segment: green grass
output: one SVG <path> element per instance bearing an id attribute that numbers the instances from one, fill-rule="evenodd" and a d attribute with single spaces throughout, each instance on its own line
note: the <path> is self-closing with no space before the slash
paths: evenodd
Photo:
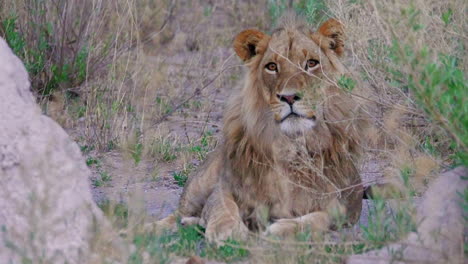
<path id="1" fill-rule="evenodd" d="M 67 111 L 70 116 L 76 120 L 77 120 L 85 116 L 87 110 L 86 106 L 79 97 L 72 93 L 66 91 L 65 96 L 67 108 Z"/>
<path id="2" fill-rule="evenodd" d="M 159 106 L 161 114 L 165 115 L 166 114 L 171 113 L 173 109 L 172 104 L 171 106 L 170 101 L 161 97 L 156 97 L 155 101 L 158 106 Z"/>
<path id="3" fill-rule="evenodd" d="M 142 263 L 141 253 L 144 251 L 148 252 L 153 259 L 159 259 L 160 263 L 167 263 L 173 255 L 189 257 L 195 255 L 205 258 L 215 259 L 219 261 L 230 262 L 242 260 L 246 258 L 250 253 L 246 250 L 241 242 L 231 239 L 226 240 L 223 246 L 217 246 L 206 242 L 204 235 L 204 229 L 199 226 L 190 226 L 184 227 L 180 226 L 177 232 L 173 233 L 167 232 L 161 235 L 157 235 L 149 233 L 141 234 L 135 236 L 133 242 L 138 250 L 130 257 L 129 263 Z"/>
<path id="4" fill-rule="evenodd" d="M 351 78 L 344 75 L 342 75 L 338 80 L 338 85 L 345 90 L 349 92 L 350 92 L 354 89 L 356 85 L 356 81 Z"/>
<path id="5" fill-rule="evenodd" d="M 199 141 L 188 148 L 189 152 L 194 153 L 197 155 L 197 159 L 201 161 L 205 159 L 208 152 L 212 150 L 214 142 L 213 132 L 208 131 L 204 133 L 202 137 Z"/>
<path id="6" fill-rule="evenodd" d="M 294 5 L 294 9 L 297 14 L 301 15 L 306 18 L 307 22 L 313 25 L 318 25 L 322 23 L 326 20 L 328 8 L 327 9 L 326 1 L 322 0 L 300 0 Z"/>
<path id="7" fill-rule="evenodd" d="M 317 26 L 326 20 L 327 14 L 328 9 L 325 0 L 305 0 L 295 1 L 291 7 L 288 0 L 268 0 L 267 5 L 268 10 L 268 14 L 273 26 L 277 26 L 278 20 L 285 12 L 287 10 L 291 8 L 297 14 L 302 17 L 304 17 L 309 24 Z"/>
<path id="8" fill-rule="evenodd" d="M 383 245 L 386 241 L 393 241 L 394 237 L 391 231 L 391 219 L 388 217 L 385 199 L 380 198 L 372 200 L 373 204 L 369 207 L 368 226 L 361 226 L 363 233 L 363 238 L 367 241 L 373 244 L 379 245 Z"/>
<path id="9" fill-rule="evenodd" d="M 443 137 L 447 137 L 451 139 L 450 148 L 452 152 L 452 166 L 463 165 L 468 166 L 468 81 L 462 68 L 463 60 L 451 54 L 435 53 L 431 48 L 424 44 L 415 45 L 411 40 L 404 42 L 394 36 L 392 45 L 387 47 L 388 57 L 391 61 L 388 65 L 387 70 L 390 75 L 392 84 L 404 92 L 410 92 L 417 104 L 425 113 L 432 124 L 441 127 L 445 133 Z M 402 18 L 400 22 L 416 34 L 428 26 L 420 21 L 422 11 L 410 4 L 407 8 L 402 8 L 401 12 Z M 449 8 L 441 17 L 446 26 L 451 20 L 453 11 Z M 429 148 L 430 152 L 442 152 L 437 149 L 432 148 L 427 141 L 423 143 Z"/>
<path id="10" fill-rule="evenodd" d="M 174 172 L 173 171 L 172 175 L 178 186 L 182 187 L 185 186 L 186 183 L 188 179 L 190 173 L 193 169 L 194 168 L 193 165 L 189 164 L 183 170 Z"/>
<path id="11" fill-rule="evenodd" d="M 4 37 L 6 41 L 10 46 L 14 53 L 18 56 L 24 55 L 24 49 L 26 45 L 26 43 L 23 36 L 16 30 L 16 22 L 17 18 L 12 16 L 12 17 L 7 18 L 2 21 L 2 25 Z"/>
<path id="12" fill-rule="evenodd" d="M 216 259 L 222 261 L 228 262 L 239 261 L 244 259 L 249 256 L 249 252 L 242 243 L 236 240 L 230 238 L 223 242 L 225 242 L 224 244 L 218 247 L 212 246 L 207 248 L 204 254 L 200 254 L 204 257 L 207 257 L 211 259 Z"/>
<path id="13" fill-rule="evenodd" d="M 83 145 L 79 147 L 81 148 L 80 149 L 83 154 L 87 154 L 91 151 L 94 150 L 94 146 L 90 145 Z"/>
<path id="14" fill-rule="evenodd" d="M 99 207 L 107 217 L 112 221 L 114 225 L 120 228 L 125 228 L 128 224 L 128 218 L 129 210 L 127 205 L 123 203 L 114 203 L 108 200 L 98 203 Z"/>
<path id="15" fill-rule="evenodd" d="M 26 41 L 26 37 L 20 29 L 17 16 L 13 15 L 5 18 L 0 18 L 1 22 L 0 32 L 14 52 L 24 63 L 27 70 L 31 77 L 33 89 L 43 96 L 47 96 L 53 93 L 57 89 L 65 87 L 75 86 L 81 84 L 86 78 L 87 69 L 88 49 L 83 47 L 75 53 L 71 52 L 63 53 L 56 52 L 57 45 L 51 36 L 55 34 L 53 26 L 49 23 L 31 26 L 31 33 L 34 37 L 34 42 L 30 42 Z"/>
<path id="16" fill-rule="evenodd" d="M 413 93 L 417 103 L 424 110 L 430 121 L 442 127 L 446 133 L 452 140 L 451 147 L 454 150 L 452 158 L 454 166 L 459 165 L 468 165 L 468 99 L 467 92 L 468 82 L 463 72 L 459 67 L 458 59 L 453 57 L 441 54 L 437 55 L 437 60 L 433 60 L 427 47 L 418 50 L 414 50 L 409 46 L 401 46 L 398 41 L 394 41 L 390 55 L 396 67 L 390 71 L 394 78 L 403 90 L 407 89 Z M 412 74 L 407 74 L 400 71 L 398 66 L 404 66 L 409 67 L 416 73 Z M 425 142 L 425 145 L 433 152 L 438 151 Z"/>
<path id="17" fill-rule="evenodd" d="M 278 20 L 287 8 L 289 6 L 287 5 L 288 1 L 286 0 L 268 0 L 267 4 L 268 8 L 268 13 L 271 20 L 273 26 L 276 26 L 278 22 Z"/>
<path id="18" fill-rule="evenodd" d="M 416 226 L 409 212 L 412 208 L 408 204 L 404 205 L 400 205 L 400 207 L 394 211 L 389 212 L 390 208 L 386 207 L 386 200 L 379 198 L 372 200 L 372 205 L 369 206 L 368 226 L 361 226 L 363 238 L 368 244 L 375 248 L 380 248 L 390 242 L 394 242 L 403 237 L 410 232 L 416 231 Z"/>
<path id="19" fill-rule="evenodd" d="M 138 165 L 141 161 L 143 149 L 143 144 L 141 143 L 136 143 L 130 151 L 130 153 L 134 161 L 135 165 Z"/>
<path id="20" fill-rule="evenodd" d="M 172 144 L 169 140 L 170 139 L 158 139 L 153 142 L 151 148 L 151 152 L 152 156 L 162 160 L 168 162 L 175 160 L 177 158 L 177 154 L 178 148 Z"/>
<path id="21" fill-rule="evenodd" d="M 86 165 L 89 167 L 94 166 L 92 165 L 98 166 L 100 165 L 100 161 L 98 159 L 91 157 L 90 157 L 86 159 Z"/>
<path id="22" fill-rule="evenodd" d="M 100 171 L 99 174 L 99 176 L 93 179 L 92 182 L 92 183 L 94 187 L 100 187 L 104 186 L 104 185 L 112 180 L 112 178 L 110 174 L 104 171 Z"/>
<path id="23" fill-rule="evenodd" d="M 367 243 L 378 248 L 383 247 L 386 243 L 395 241 L 403 237 L 410 232 L 416 231 L 416 224 L 413 219 L 412 214 L 414 211 L 414 206 L 412 197 L 415 196 L 415 192 L 410 182 L 410 178 L 413 172 L 411 168 L 407 167 L 401 170 L 400 175 L 404 184 L 404 188 L 395 193 L 395 197 L 403 195 L 404 199 L 400 199 L 397 208 L 391 208 L 387 206 L 387 201 L 379 193 L 375 193 L 373 198 L 369 204 L 368 211 L 368 222 L 367 226 L 361 226 L 363 237 Z"/>

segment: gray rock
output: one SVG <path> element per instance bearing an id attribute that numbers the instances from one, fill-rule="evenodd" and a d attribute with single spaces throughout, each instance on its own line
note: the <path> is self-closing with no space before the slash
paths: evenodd
<path id="1" fill-rule="evenodd" d="M 31 92 L 27 73 L 22 63 L 12 52 L 4 40 L 0 38 L 0 189 L 0 263 L 64 263 L 86 263 L 101 262 L 99 251 L 108 250 L 109 259 L 116 260 L 126 255 L 124 249 L 115 237 L 109 225 L 93 201 L 88 180 L 90 173 L 76 143 L 71 140 L 63 129 L 47 116 L 42 115 Z"/>
<path id="2" fill-rule="evenodd" d="M 345 263 L 352 264 L 417 263 L 465 263 L 463 246 L 464 244 L 464 222 L 461 205 L 462 199 L 459 195 L 468 187 L 468 180 L 460 178 L 463 176 L 468 176 L 468 168 L 459 167 L 441 175 L 431 184 L 422 199 L 422 201 L 417 211 L 417 223 L 420 223 L 416 232 L 412 233 L 404 240 L 387 246 L 380 250 L 373 251 L 360 255 L 351 256 Z"/>

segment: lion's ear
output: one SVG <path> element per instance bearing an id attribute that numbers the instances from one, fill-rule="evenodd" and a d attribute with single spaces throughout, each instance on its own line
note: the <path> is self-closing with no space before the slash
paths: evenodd
<path id="1" fill-rule="evenodd" d="M 248 29 L 243 31 L 237 35 L 234 41 L 234 49 L 237 54 L 243 61 L 247 61 L 253 57 L 259 52 L 258 45 L 262 40 L 269 36 L 257 30 L 252 29 Z"/>
<path id="2" fill-rule="evenodd" d="M 312 37 L 315 41 L 319 41 L 321 45 L 325 44 L 330 49 L 334 50 L 337 55 L 340 56 L 344 53 L 344 38 L 345 40 L 344 31 L 344 27 L 341 22 L 337 20 L 332 18 L 323 23 L 319 28 L 317 33 L 313 33 Z"/>

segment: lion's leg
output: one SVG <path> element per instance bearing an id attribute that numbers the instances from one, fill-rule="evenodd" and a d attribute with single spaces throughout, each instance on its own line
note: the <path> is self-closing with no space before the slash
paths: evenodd
<path id="1" fill-rule="evenodd" d="M 146 229 L 149 230 L 154 231 L 152 230 L 162 231 L 166 230 L 171 231 L 176 231 L 177 227 L 177 213 L 173 213 L 168 216 L 164 218 L 153 223 L 150 223 L 146 225 Z"/>
<path id="2" fill-rule="evenodd" d="M 175 212 L 164 218 L 153 223 L 150 223 L 145 226 L 145 229 L 149 231 L 162 231 L 166 230 L 174 232 L 177 230 L 177 219 L 179 215 L 178 212 Z M 200 217 L 183 217 L 180 219 L 180 223 L 182 226 L 186 226 L 199 224 L 200 221 Z"/>
<path id="3" fill-rule="evenodd" d="M 331 221 L 330 215 L 324 211 L 319 211 L 311 213 L 299 217 L 288 219 L 280 219 L 266 228 L 265 234 L 269 234 L 281 236 L 288 236 L 294 234 L 299 231 L 309 230 L 314 231 L 326 231 L 330 229 Z"/>
<path id="4" fill-rule="evenodd" d="M 222 169 L 222 157 L 217 149 L 214 152 L 210 153 L 205 162 L 197 171 L 198 172 L 190 177 L 185 187 L 179 203 L 178 214 L 181 218 L 190 217 L 199 217 L 208 198 L 213 191 L 214 187 L 217 183 Z"/>
<path id="5" fill-rule="evenodd" d="M 178 208 L 176 211 L 167 217 L 147 225 L 148 229 L 165 230 L 175 231 L 177 228 L 177 219 L 180 218 L 182 225 L 187 225 L 198 224 L 199 217 L 205 203 L 217 182 L 220 174 L 222 160 L 220 155 L 217 154 L 217 149 L 214 152 L 210 153 L 202 166 L 198 169 L 196 174 L 192 175 L 187 182 L 180 200 Z"/>
<path id="6" fill-rule="evenodd" d="M 219 185 L 209 198 L 203 210 L 202 217 L 200 224 L 206 227 L 205 235 L 209 241 L 216 242 L 218 243 L 231 237 L 242 239 L 246 238 L 248 232 L 248 228 L 244 224 L 240 215 L 238 207 L 231 193 L 223 191 Z"/>
<path id="7" fill-rule="evenodd" d="M 181 225 L 186 226 L 192 225 L 196 225 L 200 223 L 200 219 L 202 218 L 198 217 L 183 217 L 181 220 Z"/>
<path id="8" fill-rule="evenodd" d="M 314 231 L 327 231 L 334 228 L 335 226 L 340 224 L 346 215 L 347 208 L 336 198 L 333 198 L 328 204 L 325 210 L 312 212 L 302 216 L 294 218 L 285 218 L 279 219 L 269 226 L 265 232 L 265 234 L 271 234 L 281 236 L 288 236 L 294 234 L 299 231 L 303 231 L 307 230 Z"/>

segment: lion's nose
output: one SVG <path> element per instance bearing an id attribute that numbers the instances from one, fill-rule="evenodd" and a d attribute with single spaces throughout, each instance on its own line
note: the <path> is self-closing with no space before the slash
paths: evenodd
<path id="1" fill-rule="evenodd" d="M 288 103 L 289 105 L 293 105 L 295 102 L 300 100 L 302 98 L 298 95 L 300 94 L 285 95 L 277 94 L 278 100 L 279 98 L 281 102 L 282 101 Z"/>

